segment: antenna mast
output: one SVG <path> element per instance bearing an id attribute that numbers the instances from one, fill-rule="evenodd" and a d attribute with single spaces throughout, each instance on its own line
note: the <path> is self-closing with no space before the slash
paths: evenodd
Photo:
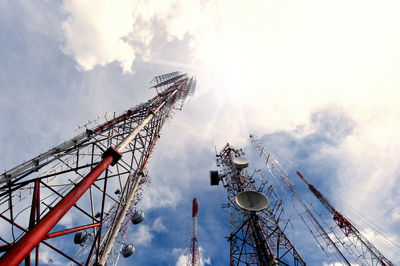
<path id="1" fill-rule="evenodd" d="M 298 214 L 311 233 L 321 249 L 328 255 L 328 253 L 324 250 L 327 248 L 333 248 L 334 253 L 338 255 L 340 260 L 342 260 L 345 264 L 350 266 L 350 263 L 339 248 L 337 244 L 326 231 L 317 218 L 313 215 L 311 210 L 296 191 L 295 191 L 293 183 L 291 179 L 287 173 L 280 164 L 253 135 L 250 135 L 251 142 L 255 145 L 261 156 L 265 159 L 265 163 L 272 176 L 276 177 L 276 178 L 282 185 L 281 187 L 285 194 L 287 190 L 291 194 L 297 199 L 301 206 L 305 214 L 308 219 L 307 223 L 299 211 L 295 208 Z M 320 237 L 324 242 L 321 243 Z M 315 230 L 311 229 L 315 227 Z"/>
<path id="2" fill-rule="evenodd" d="M 117 264 L 119 253 L 128 258 L 134 251 L 133 245 L 124 243 L 129 223 L 143 220 L 142 213 L 136 211 L 136 203 L 140 200 L 144 184 L 150 184 L 150 179 L 144 171 L 160 135 L 161 129 L 167 119 L 170 119 L 174 110 L 180 110 L 188 95 L 194 92 L 196 81 L 185 74 L 174 72 L 154 77 L 153 87 L 158 94 L 146 102 L 128 110 L 117 117 L 105 118 L 105 121 L 73 138 L 0 175 L 0 218 L 8 233 L 0 238 L 3 243 L 0 247 L 0 252 L 5 252 L 0 259 L 0 265 L 16 265 L 25 260 L 25 264 L 30 264 L 30 252 L 35 249 L 35 261 L 39 264 L 39 246 L 67 261 L 59 264 L 70 263 L 92 265 Z M 89 248 L 83 250 L 85 258 L 78 258 L 63 251 L 65 247 L 57 247 L 61 241 L 52 241 L 56 237 L 62 237 L 66 240 Z M 68 224 L 60 222 L 67 213 L 79 218 Z"/>
<path id="3" fill-rule="evenodd" d="M 261 156 L 265 159 L 265 163 L 272 176 L 280 183 L 281 187 L 284 192 L 289 191 L 298 201 L 302 207 L 305 213 L 317 231 L 316 234 L 303 218 L 301 214 L 296 210 L 302 220 L 314 237 L 323 251 L 328 255 L 325 251 L 325 247 L 333 247 L 336 255 L 339 255 L 341 260 L 349 266 L 354 262 L 345 257 L 348 256 L 361 265 L 377 265 L 392 266 L 393 264 L 378 251 L 350 222 L 350 221 L 334 208 L 324 196 L 299 172 L 296 173 L 306 184 L 312 192 L 323 205 L 333 216 L 334 221 L 344 234 L 346 238 L 350 240 L 350 243 L 346 243 L 344 238 L 337 233 L 332 227 L 326 225 L 330 230 L 329 234 L 324 228 L 313 214 L 308 206 L 309 205 L 317 212 L 311 204 L 304 201 L 296 191 L 293 181 L 281 165 L 263 145 L 252 135 L 250 135 L 251 142 L 255 145 Z M 325 241 L 326 246 L 322 246 L 318 239 L 321 236 Z M 334 242 L 331 236 L 334 236 L 338 241 Z M 341 250 L 345 251 L 349 254 L 345 256 Z M 323 217 L 318 213 L 321 219 Z M 341 249 L 338 248 L 340 243 Z"/>
<path id="4" fill-rule="evenodd" d="M 194 266 L 199 266 L 200 264 L 200 258 L 198 242 L 197 233 L 197 223 L 198 205 L 197 200 L 195 197 L 192 202 L 192 212 L 193 230 L 192 235 L 189 252 L 187 265 Z"/>
<path id="5" fill-rule="evenodd" d="M 210 171 L 211 185 L 217 185 L 221 180 L 229 198 L 226 206 L 229 210 L 230 216 L 230 236 L 227 238 L 230 243 L 230 265 L 287 265 L 288 261 L 292 265 L 307 265 L 289 240 L 281 228 L 278 223 L 279 216 L 277 214 L 281 204 L 277 199 L 272 188 L 263 186 L 256 188 L 254 178 L 249 175 L 245 169 L 248 165 L 248 161 L 244 156 L 243 150 L 238 150 L 227 143 L 217 156 L 217 165 L 221 167 L 220 171 Z M 259 199 L 264 199 L 265 204 L 258 208 L 254 207 L 252 202 L 260 202 Z M 256 201 L 250 200 L 246 200 L 251 193 L 255 193 Z"/>
<path id="6" fill-rule="evenodd" d="M 360 231 L 356 229 L 354 225 L 351 224 L 351 222 L 332 206 L 330 202 L 298 171 L 296 173 L 300 178 L 307 185 L 309 189 L 328 211 L 333 215 L 333 219 L 337 225 L 342 231 L 347 238 L 349 239 L 356 249 L 358 249 L 364 260 L 371 265 L 378 265 L 391 266 L 394 264 L 388 260 L 376 247 L 363 236 Z"/>

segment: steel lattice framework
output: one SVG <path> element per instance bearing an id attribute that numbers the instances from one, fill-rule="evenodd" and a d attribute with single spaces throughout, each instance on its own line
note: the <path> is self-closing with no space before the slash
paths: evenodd
<path id="1" fill-rule="evenodd" d="M 238 150 L 226 143 L 225 146 L 217 156 L 217 165 L 222 168 L 219 171 L 219 178 L 222 182 L 227 192 L 228 198 L 228 205 L 230 216 L 230 236 L 227 238 L 230 243 L 230 265 L 306 265 L 302 258 L 286 236 L 283 230 L 278 223 L 281 204 L 280 200 L 272 188 L 264 183 L 258 188 L 256 188 L 254 178 L 248 174 L 246 170 L 237 168 L 232 160 L 236 157 L 244 157 L 244 151 Z M 256 191 L 264 193 L 269 199 L 270 203 L 270 207 L 262 211 L 256 213 L 247 211 L 240 208 L 235 202 L 235 198 L 238 193 L 244 191 Z"/>
<path id="2" fill-rule="evenodd" d="M 314 215 L 312 206 L 309 206 L 296 191 L 294 183 L 286 171 L 278 161 L 267 150 L 253 135 L 250 135 L 250 139 L 260 153 L 260 155 L 265 161 L 266 167 L 271 177 L 276 181 L 275 186 L 278 185 L 283 193 L 291 194 L 298 203 L 298 208 L 295 203 L 293 206 L 300 218 L 306 226 L 309 231 L 318 244 L 318 245 L 328 257 L 331 252 L 343 263 L 350 266 L 351 264 L 340 249 L 339 245 L 344 246 L 344 242 L 342 242 L 335 232 L 331 230 L 327 230 L 323 227 L 322 223 L 318 217 Z M 346 251 L 350 251 L 348 248 Z"/>
<path id="3" fill-rule="evenodd" d="M 197 223 L 198 205 L 197 200 L 195 197 L 192 202 L 192 223 L 193 221 L 192 236 L 190 241 L 189 250 L 188 248 L 187 265 L 190 266 L 199 266 L 201 265 L 200 256 L 200 252 L 198 243 L 197 230 Z"/>
<path id="4" fill-rule="evenodd" d="M 322 225 L 321 221 L 323 221 L 321 214 L 316 211 L 311 204 L 303 200 L 297 192 L 293 181 L 286 171 L 268 150 L 265 146 L 252 135 L 250 135 L 250 139 L 260 153 L 260 155 L 265 161 L 266 166 L 273 178 L 278 181 L 275 183 L 281 186 L 282 192 L 291 194 L 298 201 L 301 212 L 295 208 L 300 217 L 320 247 L 328 257 L 331 254 L 326 251 L 331 251 L 331 253 L 344 264 L 351 265 L 356 263 L 362 265 L 383 265 L 388 266 L 393 265 L 377 248 L 362 235 L 360 231 L 355 228 L 352 223 L 333 207 L 329 202 L 298 170 L 297 174 L 304 182 L 315 196 L 332 215 L 334 221 L 343 234 L 342 236 L 329 224 Z M 312 214 L 313 209 L 318 214 L 319 218 Z"/>
<path id="5" fill-rule="evenodd" d="M 350 239 L 351 243 L 358 251 L 359 256 L 363 261 L 369 265 L 376 265 L 391 266 L 394 264 L 388 259 L 367 239 L 351 222 L 332 206 L 330 202 L 299 172 L 297 170 L 297 174 L 304 182 L 309 188 L 310 190 L 329 212 L 333 215 L 333 219 L 337 225 L 342 231 L 345 236 Z"/>
<path id="6" fill-rule="evenodd" d="M 0 238 L 0 252 L 5 252 L 0 259 L 0 265 L 15 265 L 25 260 L 25 264 L 30 264 L 31 254 L 37 266 L 39 263 L 39 247 L 52 250 L 69 261 L 79 265 L 87 264 L 92 265 L 116 264 L 121 250 L 125 245 L 125 239 L 131 216 L 135 209 L 136 203 L 140 200 L 144 185 L 151 181 L 145 168 L 158 139 L 163 125 L 171 116 L 174 110 L 181 108 L 188 95 L 194 92 L 196 81 L 185 74 L 175 72 L 158 76 L 153 79 L 157 95 L 148 101 L 133 108 L 118 116 L 104 118 L 103 122 L 98 122 L 96 126 L 34 158 L 0 175 L 0 216 L 3 232 Z M 90 233 L 84 246 L 74 255 L 65 250 L 65 243 L 70 246 L 73 242 L 73 233 L 87 229 Z M 49 264 L 54 260 L 50 259 Z"/>

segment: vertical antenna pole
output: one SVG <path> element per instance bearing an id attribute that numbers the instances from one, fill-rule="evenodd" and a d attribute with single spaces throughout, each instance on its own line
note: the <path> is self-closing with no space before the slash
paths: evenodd
<path id="1" fill-rule="evenodd" d="M 193 228 L 192 247 L 192 266 L 195 266 L 197 263 L 199 258 L 197 257 L 199 256 L 198 252 L 198 248 L 197 229 L 197 221 L 198 205 L 197 200 L 195 197 L 193 200 L 192 206 L 192 210 Z"/>

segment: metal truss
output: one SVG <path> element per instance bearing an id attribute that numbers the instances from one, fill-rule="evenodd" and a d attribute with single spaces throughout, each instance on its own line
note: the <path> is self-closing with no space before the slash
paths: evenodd
<path id="1" fill-rule="evenodd" d="M 230 218 L 230 236 L 227 238 L 230 243 L 230 265 L 306 265 L 302 258 L 286 236 L 278 222 L 281 211 L 281 201 L 271 186 L 267 186 L 264 182 L 258 189 L 255 185 L 255 180 L 245 170 L 236 168 L 233 163 L 232 159 L 236 157 L 241 157 L 245 154 L 242 150 L 238 150 L 227 144 L 225 146 L 217 156 L 217 165 L 221 167 L 219 173 L 220 179 L 227 192 L 228 198 L 228 204 L 225 205 L 229 208 Z M 270 207 L 262 211 L 256 213 L 247 211 L 240 208 L 235 202 L 236 196 L 240 191 L 259 191 L 265 194 L 269 199 L 270 203 Z"/>
<path id="2" fill-rule="evenodd" d="M 261 143 L 251 134 L 250 139 L 260 153 L 260 155 L 265 161 L 266 166 L 269 172 L 276 182 L 276 185 L 280 187 L 283 193 L 287 192 L 295 197 L 298 203 L 299 207 L 294 206 L 297 213 L 320 247 L 327 256 L 335 256 L 338 260 L 347 265 L 356 263 L 362 265 L 394 265 L 351 224 L 342 214 L 338 212 L 318 190 L 299 172 L 296 173 L 305 183 L 316 197 L 333 216 L 334 221 L 343 234 L 341 234 L 325 221 L 320 213 L 314 207 L 311 203 L 304 201 L 296 191 L 294 183 L 292 179 L 278 161 L 273 156 L 262 143 Z M 315 212 L 318 216 L 313 215 Z"/>
<path id="3" fill-rule="evenodd" d="M 390 266 L 394 264 L 388 259 L 358 230 L 351 222 L 332 206 L 325 196 L 320 193 L 301 173 L 297 171 L 297 175 L 301 178 L 315 196 L 322 204 L 333 216 L 333 220 L 341 230 L 345 236 L 350 240 L 350 245 L 348 248 L 352 247 L 357 251 L 354 254 L 358 260 L 363 263 L 361 264 Z"/>
<path id="4" fill-rule="evenodd" d="M 0 265 L 20 264 L 23 260 L 27 266 L 32 258 L 38 266 L 40 259 L 39 248 L 52 253 L 66 263 L 70 262 L 80 265 L 116 265 L 120 252 L 124 246 L 131 215 L 135 210 L 136 203 L 140 200 L 144 186 L 151 181 L 145 170 L 148 161 L 159 137 L 163 125 L 172 115 L 173 110 L 181 108 L 187 96 L 194 93 L 196 83 L 194 79 L 177 72 L 154 77 L 157 95 L 148 101 L 129 110 L 118 116 L 109 117 L 105 116 L 102 122 L 71 139 L 28 161 L 0 175 L 0 217 L 2 230 L 0 252 L 5 252 L 0 259 Z M 84 247 L 73 247 L 73 233 L 83 230 L 89 232 L 90 236 Z M 77 252 L 65 251 L 65 243 Z"/>

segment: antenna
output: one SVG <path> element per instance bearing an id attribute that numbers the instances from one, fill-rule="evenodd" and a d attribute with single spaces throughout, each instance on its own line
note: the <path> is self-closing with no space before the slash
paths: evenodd
<path id="1" fill-rule="evenodd" d="M 185 74 L 175 72 L 155 77 L 154 87 L 159 92 L 152 99 L 108 120 L 105 116 L 105 122 L 96 121 L 96 125 L 75 137 L 7 171 L 0 175 L 0 207 L 4 210 L 0 215 L 2 226 L 7 227 L 9 233 L 0 238 L 5 243 L 1 247 L 5 253 L 0 259 L 0 265 L 17 265 L 24 261 L 30 265 L 31 253 L 35 248 L 35 261 L 39 264 L 39 251 L 43 248 L 57 253 L 69 262 L 77 264 L 98 264 L 117 265 L 120 254 L 126 257 L 132 255 L 134 248 L 132 244 L 125 244 L 126 234 L 132 217 L 136 211 L 136 203 L 141 200 L 144 185 L 150 185 L 150 179 L 145 170 L 158 139 L 162 127 L 174 110 L 181 108 L 188 94 L 194 91 L 195 80 Z M 77 249 L 84 245 L 77 253 L 67 254 L 64 247 L 50 244 L 48 239 L 61 236 L 73 246 L 74 234 L 87 231 L 88 239 L 75 246 Z M 73 228 L 66 227 L 59 221 L 68 213 L 78 218 Z M 56 233 L 50 231 L 57 227 Z M 79 236 L 76 242 L 80 242 Z"/>
<path id="2" fill-rule="evenodd" d="M 331 237 L 324 228 L 318 220 L 312 213 L 310 209 L 304 201 L 296 191 L 293 185 L 293 182 L 287 173 L 276 159 L 269 153 L 268 153 L 263 145 L 257 141 L 254 135 L 250 135 L 251 142 L 255 145 L 257 150 L 260 151 L 260 156 L 262 156 L 265 161 L 266 166 L 269 170 L 272 176 L 276 175 L 276 179 L 281 182 L 281 187 L 285 194 L 286 192 L 290 192 L 299 203 L 308 219 L 308 223 L 297 210 L 298 214 L 307 227 L 310 231 L 320 247 L 325 253 L 325 250 L 322 241 L 325 241 L 325 248 L 332 248 L 335 254 L 339 255 L 341 260 L 345 263 L 350 266 L 350 263 L 339 248 L 337 244 L 333 241 Z M 313 230 L 310 228 L 316 228 Z M 339 243 L 343 244 L 342 242 Z"/>
<path id="3" fill-rule="evenodd" d="M 315 196 L 323 205 L 333 216 L 333 219 L 337 225 L 351 242 L 354 247 L 359 250 L 359 253 L 362 254 L 362 258 L 367 262 L 372 263 L 373 266 L 379 264 L 387 266 L 391 266 L 394 264 L 386 258 L 372 243 L 368 241 L 360 231 L 356 229 L 354 225 L 345 217 L 331 205 L 331 203 L 297 170 L 297 174 L 304 182 Z"/>
<path id="4" fill-rule="evenodd" d="M 220 171 L 210 171 L 211 185 L 217 185 L 221 181 L 226 190 L 229 204 L 223 206 L 229 207 L 230 219 L 230 234 L 228 238 L 230 245 L 230 265 L 287 265 L 288 261 L 292 265 L 306 265 L 306 264 L 278 224 L 273 208 L 268 208 L 270 204 L 274 206 L 280 205 L 273 196 L 271 204 L 266 195 L 272 192 L 264 187 L 256 188 L 254 178 L 248 174 L 246 170 L 250 162 L 244 157 L 244 153 L 242 149 L 236 149 L 227 143 L 217 156 L 217 161 L 220 166 Z"/>
<path id="5" fill-rule="evenodd" d="M 269 204 L 269 201 L 267 197 L 262 193 L 254 191 L 243 191 L 241 192 L 240 192 L 236 195 L 235 200 L 239 207 L 243 209 L 248 211 L 257 212 L 263 210 L 267 208 Z"/>
<path id="6" fill-rule="evenodd" d="M 197 230 L 197 223 L 198 205 L 197 200 L 195 197 L 192 202 L 192 211 L 193 229 L 192 236 L 191 238 L 189 251 L 187 265 L 194 266 L 199 266 L 200 264 L 200 256 L 198 243 Z"/>

